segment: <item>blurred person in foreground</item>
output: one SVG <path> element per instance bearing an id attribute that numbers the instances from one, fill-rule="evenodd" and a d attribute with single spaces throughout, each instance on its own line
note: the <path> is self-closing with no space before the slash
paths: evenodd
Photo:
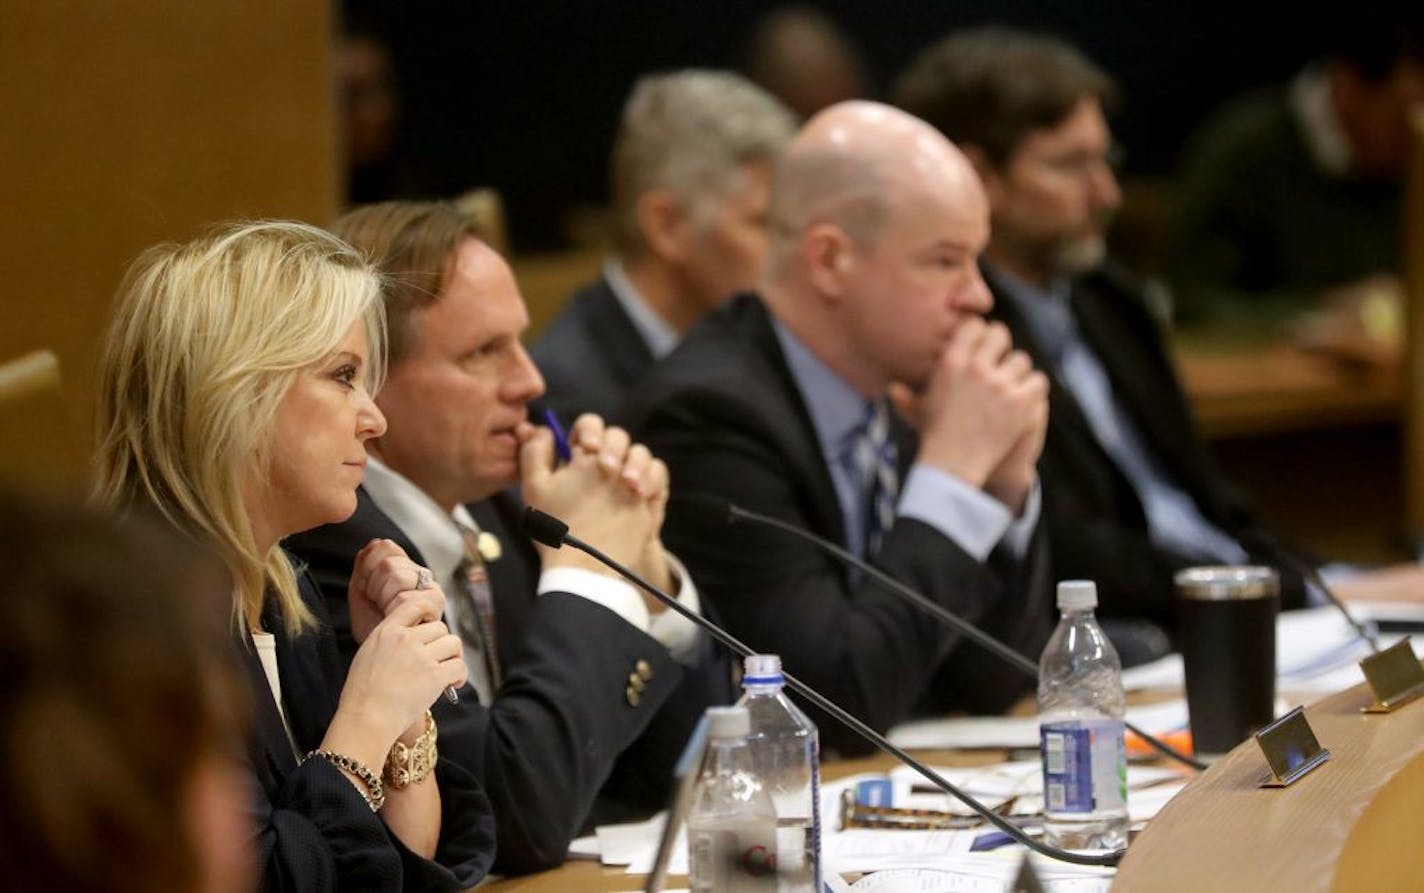
<path id="1" fill-rule="evenodd" d="M 1353 329 L 1379 342 L 1382 356 L 1392 356 L 1401 336 L 1400 321 L 1403 181 L 1410 153 L 1410 117 L 1424 111 L 1424 18 L 1418 9 L 1367 2 L 1340 11 L 1327 39 L 1332 50 L 1307 65 L 1288 85 L 1255 92 L 1230 102 L 1202 126 L 1184 153 L 1176 194 L 1169 268 L 1176 301 L 1176 320 L 1183 325 L 1229 329 L 1275 327 L 1310 310 L 1323 312 L 1344 330 L 1317 334 L 1337 341 Z"/>
<path id="2" fill-rule="evenodd" d="M 1 734 L 0 839 L 3 843 L 6 889 L 18 891 L 104 891 L 108 893 L 240 893 L 256 889 L 247 774 L 237 754 L 250 712 L 236 663 L 230 660 L 224 616 L 230 582 L 213 561 L 152 523 L 118 522 L 88 511 L 0 496 L 0 565 L 6 569 L 0 588 L 8 616 L 0 629 L 0 710 L 6 718 Z"/>
<path id="3" fill-rule="evenodd" d="M 357 555 L 361 581 L 351 587 L 349 608 L 359 653 L 343 674 L 321 600 L 281 545 L 285 536 L 351 515 L 366 462 L 366 441 L 384 431 L 385 421 L 369 395 L 383 378 L 385 339 L 378 275 L 349 247 L 321 230 L 299 223 L 259 222 L 231 226 L 187 243 L 154 247 L 135 262 L 121 287 L 100 358 L 95 501 L 119 511 L 151 511 L 222 558 L 233 581 L 226 611 L 253 700 L 255 733 L 247 743 L 252 801 L 249 820 L 264 890 L 464 890 L 482 878 L 495 853 L 488 801 L 472 776 L 440 756 L 429 708 L 443 690 L 466 679 L 459 641 L 441 622 L 444 600 L 441 588 L 390 542 L 371 542 Z"/>
<path id="4" fill-rule="evenodd" d="M 774 175 L 768 255 L 755 293 L 742 293 L 704 319 L 632 396 L 629 413 L 633 431 L 667 462 L 680 494 L 713 494 L 812 531 L 856 552 L 910 586 L 1031 656 L 1042 648 L 1052 619 L 1045 550 L 1036 535 L 1040 499 L 1035 468 L 1047 419 L 1047 383 L 1000 325 L 983 320 L 991 301 L 975 263 L 989 236 L 989 203 L 965 156 L 926 123 L 880 103 L 854 102 L 832 106 L 806 124 L 783 155 Z M 881 731 L 919 711 L 1002 710 L 1028 689 L 1031 681 L 809 544 L 761 527 L 715 523 L 673 500 L 666 534 L 730 629 L 755 649 L 780 654 L 790 671 Z M 819 723 L 828 747 L 859 752 L 867 745 L 832 721 Z"/>
<path id="5" fill-rule="evenodd" d="M 326 598 L 340 645 L 350 654 L 346 590 L 361 577 L 352 552 L 373 537 L 393 541 L 428 566 L 450 595 L 448 614 L 461 639 L 471 678 L 458 703 L 437 705 L 443 753 L 473 771 L 490 794 L 499 834 L 498 871 L 528 872 L 561 864 L 572 839 L 589 826 L 647 816 L 667 803 L 675 761 L 706 705 L 730 701 L 730 667 L 698 628 L 572 548 L 535 547 L 519 525 L 525 504 L 564 519 L 575 533 L 676 595 L 689 610 L 701 609 L 695 583 L 664 550 L 659 533 L 669 488 L 666 467 L 622 430 L 584 414 L 570 428 L 568 461 L 559 460 L 551 429 L 528 422 L 528 404 L 542 395 L 543 380 L 519 341 L 529 317 L 508 264 L 478 236 L 479 224 L 446 202 L 390 202 L 353 210 L 335 223 L 335 231 L 368 254 L 388 277 L 384 297 L 391 332 L 390 375 L 376 400 L 390 426 L 370 441 L 371 462 L 352 518 L 291 538 L 288 546 L 308 563 Z"/>
<path id="6" fill-rule="evenodd" d="M 991 207 L 991 235 L 980 266 L 995 299 L 991 316 L 1002 321 L 1051 381 L 1049 426 L 1039 466 L 1055 576 L 1096 580 L 1104 624 L 1129 664 L 1152 658 L 1170 647 L 1163 632 L 1174 628 L 1173 574 L 1190 565 L 1264 563 L 1280 569 L 1284 607 L 1304 606 L 1307 590 L 1295 558 L 1251 512 L 1215 466 L 1198 432 L 1145 284 L 1110 258 L 1105 239 L 1106 225 L 1122 199 L 1111 164 L 1114 147 L 1104 112 L 1116 101 L 1117 88 L 1108 75 L 1070 45 L 1054 37 L 994 27 L 957 32 L 934 45 L 912 64 L 896 86 L 896 102 L 933 124 L 965 150 L 985 184 Z M 1360 595 L 1364 579 L 1340 586 L 1343 594 Z"/>
<path id="7" fill-rule="evenodd" d="M 768 195 L 772 164 L 796 128 L 794 116 L 779 101 L 738 75 L 723 71 L 689 70 L 646 76 L 637 82 L 624 108 L 611 159 L 612 213 L 617 255 L 606 262 L 600 279 L 575 293 L 530 349 L 547 383 L 546 403 L 568 421 L 587 411 L 615 420 L 623 399 L 657 359 L 667 354 L 698 319 L 736 292 L 752 286 L 765 248 Z"/>

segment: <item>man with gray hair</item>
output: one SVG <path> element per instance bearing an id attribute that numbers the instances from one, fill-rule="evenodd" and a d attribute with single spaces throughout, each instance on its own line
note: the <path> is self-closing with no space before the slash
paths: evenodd
<path id="1" fill-rule="evenodd" d="M 1039 653 L 1051 628 L 1050 584 L 1035 533 L 1039 499 L 1035 467 L 1047 419 L 1047 381 L 1011 343 L 1006 328 L 983 320 L 991 301 L 975 262 L 988 239 L 988 203 L 977 177 L 961 153 L 924 122 L 882 104 L 850 101 L 821 112 L 799 132 L 775 170 L 767 264 L 754 294 L 739 295 L 708 316 L 647 378 L 628 403 L 629 427 L 666 461 L 681 496 L 708 492 L 811 531 L 865 557 L 909 586 L 1028 654 Z M 787 669 L 881 731 L 917 710 L 1001 710 L 1027 689 L 1029 680 L 816 549 L 779 531 L 717 523 L 674 499 L 663 530 L 729 628 L 756 649 L 781 654 Z M 867 746 L 836 723 L 820 725 L 827 747 L 860 752 Z"/>
<path id="2" fill-rule="evenodd" d="M 732 294 L 753 286 L 765 245 L 765 225 L 772 163 L 795 130 L 794 116 L 779 101 L 736 74 L 721 71 L 688 70 L 645 77 L 638 82 L 625 106 L 612 157 L 612 198 L 617 256 L 608 261 L 600 279 L 576 293 L 530 350 L 548 385 L 547 403 L 568 420 L 586 411 L 614 419 L 625 396 L 657 359 L 668 353 L 697 320 Z"/>

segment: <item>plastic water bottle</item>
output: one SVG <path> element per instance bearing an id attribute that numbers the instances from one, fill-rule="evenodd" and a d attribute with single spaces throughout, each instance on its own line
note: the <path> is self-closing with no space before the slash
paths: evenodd
<path id="1" fill-rule="evenodd" d="M 783 691 L 784 680 L 778 655 L 755 655 L 744 658 L 743 696 L 738 703 L 749 712 L 751 729 L 748 739 L 754 772 L 771 795 L 778 816 L 777 833 L 778 890 L 782 893 L 818 893 L 821 889 L 820 857 L 819 748 L 817 728 Z"/>
<path id="2" fill-rule="evenodd" d="M 1126 847 L 1128 825 L 1123 693 L 1120 658 L 1094 618 L 1098 592 L 1092 581 L 1066 581 L 1058 583 L 1057 604 L 1063 614 L 1040 659 L 1038 697 L 1044 785 L 1045 835 L 1051 844 L 1070 850 L 1111 850 Z"/>
<path id="3" fill-rule="evenodd" d="M 708 748 L 688 812 L 687 833 L 691 893 L 771 893 L 776 890 L 776 811 L 771 797 L 754 774 L 747 736 L 750 730 L 749 714 L 744 706 L 708 708 Z"/>

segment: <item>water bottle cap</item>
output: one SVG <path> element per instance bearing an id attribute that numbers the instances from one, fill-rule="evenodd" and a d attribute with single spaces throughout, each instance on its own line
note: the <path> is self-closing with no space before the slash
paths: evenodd
<path id="1" fill-rule="evenodd" d="M 783 682 L 780 657 L 774 654 L 757 654 L 744 657 L 744 667 L 743 684 L 777 684 Z"/>
<path id="2" fill-rule="evenodd" d="M 1096 585 L 1094 581 L 1084 580 L 1059 581 L 1057 588 L 1057 605 L 1060 610 L 1091 610 L 1096 608 L 1098 602 Z"/>
<path id="3" fill-rule="evenodd" d="M 708 729 L 709 738 L 716 739 L 744 738 L 750 734 L 750 720 L 747 708 L 740 706 L 728 706 L 724 707 L 709 707 L 706 712 L 709 724 Z"/>

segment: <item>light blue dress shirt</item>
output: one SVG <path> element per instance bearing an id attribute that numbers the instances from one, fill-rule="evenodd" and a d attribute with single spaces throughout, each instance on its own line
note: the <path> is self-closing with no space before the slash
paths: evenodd
<path id="1" fill-rule="evenodd" d="M 679 333 L 650 306 L 629 278 L 618 258 L 610 258 L 604 264 L 603 275 L 611 290 L 655 359 L 661 359 L 671 352 L 680 341 Z"/>
<path id="2" fill-rule="evenodd" d="M 1067 280 L 1056 281 L 1047 292 L 1004 272 L 985 267 L 990 279 L 1020 312 L 1036 344 L 1055 367 L 1053 373 L 1077 401 L 1097 440 L 1132 486 L 1142 504 L 1151 538 L 1157 545 L 1194 560 L 1227 564 L 1249 563 L 1249 555 L 1235 539 L 1210 522 L 1200 511 L 1194 499 L 1173 481 L 1114 394 L 1110 378 L 1099 358 L 1082 338 L 1070 307 L 1070 286 Z"/>
<path id="3" fill-rule="evenodd" d="M 1016 557 L 1023 557 L 1039 515 L 1041 499 L 1036 483 L 1018 520 L 1005 505 L 983 491 L 944 471 L 916 462 L 902 483 L 896 515 L 914 518 L 932 526 L 982 564 L 1001 540 Z M 866 533 L 865 496 L 868 482 L 854 480 L 840 457 L 868 413 L 869 402 L 822 362 L 779 321 L 772 321 L 796 384 L 808 407 L 840 503 L 848 548 L 864 558 Z"/>

